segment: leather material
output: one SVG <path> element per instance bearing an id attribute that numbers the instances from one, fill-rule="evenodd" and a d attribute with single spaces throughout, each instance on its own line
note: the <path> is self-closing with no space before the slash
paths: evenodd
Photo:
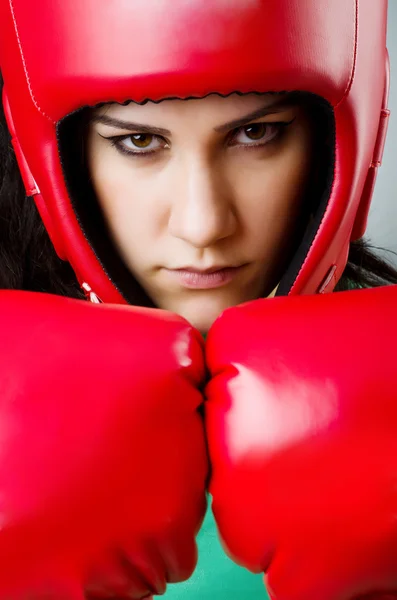
<path id="1" fill-rule="evenodd" d="M 291 294 L 331 291 L 346 263 L 346 250 L 354 228 L 361 235 L 364 229 L 373 186 L 366 184 L 367 176 L 374 181 L 378 164 L 367 173 L 377 151 L 378 130 L 384 131 L 383 110 L 387 110 L 388 66 L 386 44 L 387 0 L 251 0 L 230 5 L 224 0 L 211 2 L 176 0 L 171 4 L 163 0 L 149 3 L 144 0 L 115 0 L 111 2 L 43 0 L 33 3 L 28 0 L 0 0 L 0 21 L 3 27 L 0 42 L 0 65 L 9 102 L 8 119 L 18 140 L 19 162 L 26 182 L 34 178 L 40 191 L 35 198 L 59 255 L 71 262 L 80 282 L 86 281 L 104 301 L 123 302 L 122 296 L 105 273 L 79 226 L 64 181 L 56 136 L 56 124 L 65 116 L 83 106 L 112 101 L 197 97 L 215 92 L 226 95 L 233 92 L 302 90 L 321 96 L 333 107 L 336 130 L 336 159 L 334 181 L 327 209 L 314 240 L 290 289 Z M 332 268 L 336 272 L 331 285 L 323 285 Z"/>
<path id="2" fill-rule="evenodd" d="M 210 484 L 214 512 L 221 535 L 232 557 L 240 564 L 256 573 L 265 572 L 269 594 L 275 600 L 339 600 L 397 598 L 397 407 L 395 354 L 397 286 L 327 295 L 260 300 L 225 311 L 210 330 L 206 344 L 207 362 L 212 378 L 207 386 L 206 423 L 212 472 Z"/>
<path id="3" fill-rule="evenodd" d="M 1 291 L 0 296 L 0 315 L 2 338 L 0 357 L 2 368 L 0 403 L 1 443 L 0 470 L 0 599 L 21 600 L 37 598 L 49 600 L 85 600 L 114 597 L 140 599 L 154 593 L 163 593 L 167 583 L 185 580 L 193 572 L 197 559 L 195 539 L 204 517 L 206 505 L 207 454 L 201 411 L 202 397 L 199 389 L 204 378 L 203 343 L 201 336 L 182 318 L 162 311 L 129 307 L 100 305 L 42 294 Z"/>

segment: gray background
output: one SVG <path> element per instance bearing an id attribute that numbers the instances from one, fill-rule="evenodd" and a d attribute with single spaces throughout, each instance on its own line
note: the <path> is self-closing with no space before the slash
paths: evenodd
<path id="1" fill-rule="evenodd" d="M 388 33 L 388 45 L 391 62 L 391 89 L 389 107 L 392 113 L 388 133 L 383 163 L 379 171 L 377 183 L 370 213 L 368 227 L 366 236 L 374 245 L 391 250 L 397 253 L 397 133 L 397 0 L 389 0 Z M 397 264 L 397 256 L 388 252 L 385 256 Z"/>

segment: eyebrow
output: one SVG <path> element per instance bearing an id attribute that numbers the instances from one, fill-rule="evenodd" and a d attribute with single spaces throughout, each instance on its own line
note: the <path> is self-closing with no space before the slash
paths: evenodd
<path id="1" fill-rule="evenodd" d="M 138 131 L 144 133 L 154 134 L 162 136 L 172 135 L 169 130 L 140 123 L 129 122 L 113 118 L 105 114 L 98 114 L 100 115 L 95 115 L 91 118 L 91 122 L 98 123 L 102 123 L 116 128 L 121 129 L 132 131 Z"/>
<path id="2" fill-rule="evenodd" d="M 276 114 L 290 108 L 296 104 L 288 98 L 283 99 L 259 108 L 252 112 L 240 118 L 221 125 L 214 128 L 214 131 L 222 133 L 241 127 L 252 121 L 264 116 L 272 114 Z M 163 136 L 172 136 L 171 131 L 166 129 L 145 124 L 121 120 L 109 116 L 105 114 L 94 114 L 91 119 L 92 122 L 98 123 L 102 123 L 109 126 L 130 131 L 136 131 Z"/>
<path id="3" fill-rule="evenodd" d="M 293 99 L 284 98 L 275 102 L 270 105 L 268 104 L 238 119 L 228 122 L 213 129 L 217 132 L 223 133 L 232 129 L 236 129 L 245 125 L 261 117 L 278 113 L 293 107 L 297 104 L 291 100 Z"/>

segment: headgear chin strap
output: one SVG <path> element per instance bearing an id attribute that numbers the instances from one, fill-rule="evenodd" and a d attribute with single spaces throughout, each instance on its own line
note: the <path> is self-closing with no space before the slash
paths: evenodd
<path id="1" fill-rule="evenodd" d="M 102 0 L 0 0 L 0 66 L 4 80 L 4 108 L 27 193 L 33 196 L 59 256 L 70 262 L 81 284 L 86 283 L 106 302 L 126 302 L 126 297 L 113 275 L 104 267 L 79 220 L 69 194 L 58 143 L 59 125 L 66 116 L 83 107 L 102 103 L 200 97 L 213 93 L 302 91 L 321 97 L 332 109 L 335 131 L 334 170 L 327 200 L 318 204 L 317 211 L 279 288 L 279 293 L 310 293 L 331 291 L 345 268 L 350 240 L 363 236 L 378 167 L 381 163 L 389 113 L 387 109 L 389 70 L 386 42 L 387 0 L 213 0 L 209 3 L 198 0 L 113 0 L 109 3 Z"/>

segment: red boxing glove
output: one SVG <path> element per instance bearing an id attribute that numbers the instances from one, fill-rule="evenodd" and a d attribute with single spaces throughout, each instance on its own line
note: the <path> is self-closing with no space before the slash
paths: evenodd
<path id="1" fill-rule="evenodd" d="M 161 311 L 123 306 L 100 305 L 42 294 L 2 291 L 0 295 L 0 518 L 0 600 L 56 600 L 114 598 L 137 599 L 163 593 L 167 582 L 178 582 L 190 576 L 196 564 L 195 535 L 198 531 L 205 511 L 205 492 L 207 464 L 204 428 L 199 411 L 202 400 L 199 390 L 204 374 L 202 339 L 183 318 Z"/>
<path id="2" fill-rule="evenodd" d="M 221 535 L 231 555 L 236 561 L 254 572 L 265 572 L 268 590 L 273 600 L 347 600 L 360 597 L 397 598 L 397 374 L 395 345 L 397 337 L 397 286 L 328 295 L 261 300 L 225 311 L 210 331 L 207 343 L 207 359 L 212 378 L 207 388 L 206 423 L 212 471 L 210 490 L 213 496 L 213 508 Z"/>

